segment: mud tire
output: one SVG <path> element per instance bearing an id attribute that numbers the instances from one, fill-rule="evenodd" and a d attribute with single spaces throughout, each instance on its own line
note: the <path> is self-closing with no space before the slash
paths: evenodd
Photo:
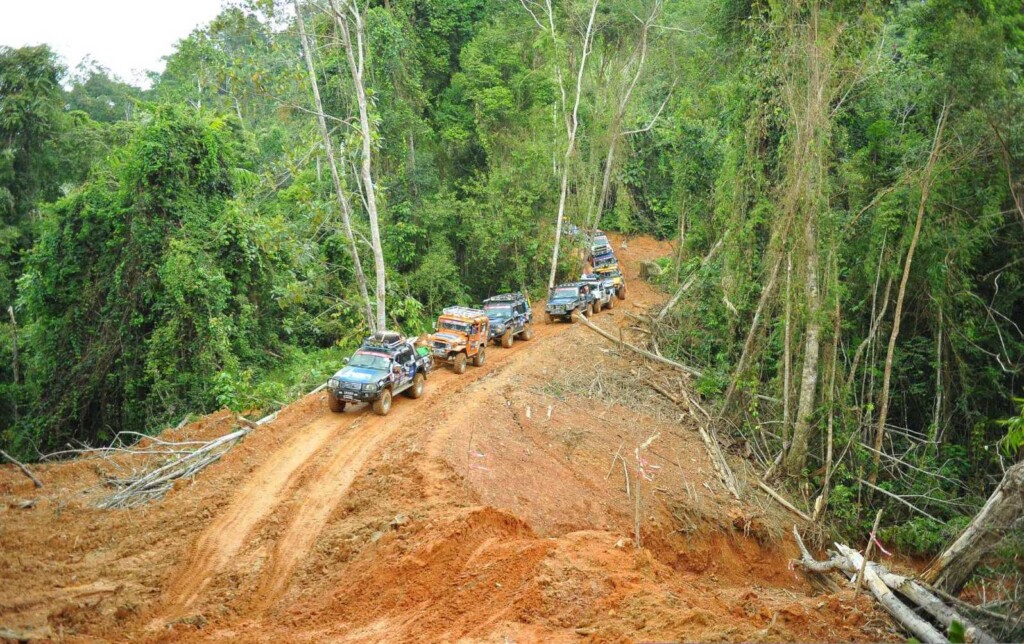
<path id="1" fill-rule="evenodd" d="M 478 349 L 478 353 L 474 356 L 473 361 L 474 366 L 479 367 L 483 366 L 485 364 L 486 356 L 486 351 L 485 346 L 481 345 Z"/>
<path id="2" fill-rule="evenodd" d="M 337 413 L 345 412 L 344 411 L 346 407 L 346 402 L 337 398 L 333 393 L 328 390 L 327 395 L 327 400 L 330 411 Z"/>
<path id="3" fill-rule="evenodd" d="M 414 377 L 412 385 L 403 393 L 410 399 L 418 399 L 423 395 L 425 386 L 425 378 L 422 373 L 417 373 Z"/>
<path id="4" fill-rule="evenodd" d="M 616 298 L 620 300 L 626 300 L 626 287 L 624 283 L 616 293 Z"/>
<path id="5" fill-rule="evenodd" d="M 531 340 L 533 337 L 534 331 L 533 333 L 532 323 L 528 323 L 524 328 L 521 335 L 522 340 L 527 341 Z"/>
<path id="6" fill-rule="evenodd" d="M 382 393 L 380 398 L 373 402 L 372 407 L 374 413 L 380 416 L 385 416 L 390 412 L 392 405 L 392 394 L 389 389 L 385 389 Z"/>
<path id="7" fill-rule="evenodd" d="M 467 366 L 467 356 L 464 352 L 458 354 L 453 361 L 453 369 L 456 374 L 464 374 L 466 370 Z"/>
<path id="8" fill-rule="evenodd" d="M 514 343 L 514 337 L 511 329 L 507 329 L 504 333 L 501 338 L 501 346 L 507 349 L 512 347 Z"/>
<path id="9" fill-rule="evenodd" d="M 617 298 L 610 298 L 606 306 L 607 309 L 611 310 L 615 308 L 615 299 Z"/>

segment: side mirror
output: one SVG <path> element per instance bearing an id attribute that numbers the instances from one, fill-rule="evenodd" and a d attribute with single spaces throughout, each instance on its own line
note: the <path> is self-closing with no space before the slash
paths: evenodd
<path id="1" fill-rule="evenodd" d="M 350 361 L 350 359 L 349 357 L 345 357 L 343 360 L 343 364 L 347 365 Z"/>
<path id="2" fill-rule="evenodd" d="M 393 373 L 398 374 L 402 372 L 402 369 L 400 365 L 396 364 L 392 366 L 392 371 Z"/>

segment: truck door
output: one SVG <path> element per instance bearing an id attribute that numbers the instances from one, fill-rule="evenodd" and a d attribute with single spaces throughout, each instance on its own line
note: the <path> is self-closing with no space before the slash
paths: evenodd
<path id="1" fill-rule="evenodd" d="M 396 356 L 396 362 L 402 368 L 402 372 L 399 385 L 403 386 L 411 382 L 415 375 L 415 356 L 412 350 L 406 347 L 400 350 Z"/>

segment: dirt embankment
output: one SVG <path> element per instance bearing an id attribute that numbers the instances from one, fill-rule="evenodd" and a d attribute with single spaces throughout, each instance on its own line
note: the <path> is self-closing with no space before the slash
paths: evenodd
<path id="1" fill-rule="evenodd" d="M 191 482 L 181 484 L 163 501 L 136 510 L 96 510 L 105 464 L 84 460 L 37 468 L 47 487 L 38 492 L 12 468 L 0 468 L 0 634 L 59 639 L 393 641 L 878 640 L 894 635 L 866 597 L 820 594 L 787 564 L 794 552 L 785 535 L 789 520 L 763 499 L 740 505 L 724 493 L 696 435 L 670 403 L 637 385 L 638 367 L 581 325 L 538 323 L 536 338 L 507 350 L 493 346 L 485 365 L 460 376 L 443 367 L 430 377 L 422 400 L 398 399 L 389 417 L 379 418 L 361 406 L 333 415 L 320 394 L 293 404 Z M 593 319 L 616 334 L 634 324 L 629 317 L 662 300 L 662 295 L 638 280 L 639 262 L 670 253 L 666 244 L 641 238 L 615 244 L 629 279 L 629 299 Z M 232 415 L 223 411 L 165 435 L 177 438 L 212 438 L 233 427 Z"/>

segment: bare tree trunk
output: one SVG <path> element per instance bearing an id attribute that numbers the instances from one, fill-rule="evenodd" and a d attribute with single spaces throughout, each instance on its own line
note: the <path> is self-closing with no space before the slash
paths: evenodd
<path id="1" fill-rule="evenodd" d="M 835 298 L 833 329 L 833 338 L 828 395 L 828 411 L 824 475 L 821 492 L 815 501 L 813 516 L 816 521 L 821 517 L 829 502 L 831 480 L 834 458 L 834 428 L 837 370 L 839 343 L 841 332 L 841 312 L 838 294 Z M 834 265 L 833 274 L 833 284 L 835 284 L 837 269 Z"/>
<path id="2" fill-rule="evenodd" d="M 929 438 L 933 445 L 934 450 L 938 448 L 938 438 L 940 435 L 939 425 L 940 427 L 943 396 L 942 367 L 943 330 L 944 318 L 943 310 L 940 303 L 939 309 L 937 339 L 936 342 L 936 390 L 934 403 L 932 428 L 929 434 Z"/>
<path id="3" fill-rule="evenodd" d="M 14 384 L 20 384 L 20 373 L 19 354 L 18 341 L 17 324 L 14 312 L 13 306 L 9 306 L 8 311 L 12 328 L 12 362 L 13 378 Z"/>
<path id="4" fill-rule="evenodd" d="M 1024 516 L 1024 461 L 1007 468 L 1002 480 L 980 511 L 958 537 L 930 566 L 922 576 L 923 580 L 951 594 L 957 594 L 968 580 L 979 563 L 1014 525 Z"/>
<path id="5" fill-rule="evenodd" d="M 632 93 L 643 72 L 647 53 L 649 31 L 661 9 L 662 0 L 655 0 L 650 16 L 643 24 L 639 54 L 636 70 L 624 94 L 619 102 L 612 124 L 609 145 L 605 163 L 601 189 L 596 211 L 592 221 L 587 224 L 591 240 L 598 229 L 607 202 L 617 141 L 620 135 L 621 124 L 627 110 Z M 583 262 L 587 261 L 584 255 Z"/>
<path id="6" fill-rule="evenodd" d="M 784 470 L 790 473 L 797 473 L 804 469 L 811 430 L 811 418 L 813 414 L 817 390 L 818 370 L 820 355 L 821 315 L 821 297 L 818 284 L 818 261 L 816 228 L 813 215 L 809 214 L 805 229 L 806 259 L 806 295 L 808 308 L 800 392 L 793 430 L 793 435 L 789 451 L 784 462 Z"/>
<path id="7" fill-rule="evenodd" d="M 792 262 L 791 255 L 787 253 L 787 260 L 786 289 L 785 294 L 786 300 L 785 305 L 783 361 L 783 416 L 781 432 L 783 447 L 788 443 L 791 414 L 791 403 L 792 337 L 791 329 L 792 307 L 791 286 L 792 268 Z"/>
<path id="8" fill-rule="evenodd" d="M 363 270 L 351 223 L 351 208 L 337 165 L 332 141 L 327 127 L 309 42 L 298 0 L 293 0 L 303 51 L 314 99 L 320 133 L 326 152 L 334 186 L 341 210 L 343 225 L 353 260 L 357 285 L 365 308 L 364 312 L 368 326 L 371 332 L 377 329 L 368 292 L 366 276 Z M 319 179 L 320 163 L 318 155 L 317 160 L 317 171 Z"/>
<path id="9" fill-rule="evenodd" d="M 569 162 L 575 149 L 576 136 L 579 124 L 578 117 L 578 111 L 582 90 L 582 81 L 587 59 L 592 47 L 594 21 L 599 0 L 594 0 L 591 9 L 582 47 L 582 51 L 577 76 L 573 108 L 571 114 L 566 114 L 567 136 L 566 150 L 564 155 L 560 188 L 560 193 L 555 232 L 555 239 L 548 285 L 549 289 L 553 288 L 555 284 L 568 185 Z M 557 53 L 558 40 L 554 25 L 553 8 L 549 0 L 546 4 L 550 28 L 550 34 Z M 564 101 L 564 88 L 559 67 L 558 77 Z"/>
<path id="10" fill-rule="evenodd" d="M 914 230 L 905 261 L 894 312 L 893 327 L 891 332 L 886 356 L 877 422 L 874 440 L 874 450 L 872 458 L 872 470 L 868 481 L 873 484 L 877 481 L 878 468 L 884 437 L 890 399 L 889 395 L 893 359 L 897 340 L 899 335 L 904 301 L 915 250 L 919 239 L 931 186 L 933 171 L 941 151 L 942 139 L 949 108 L 947 103 L 940 115 L 932 148 L 927 161 L 922 179 L 921 196 Z"/>
<path id="11" fill-rule="evenodd" d="M 355 41 L 353 45 L 347 16 L 338 9 L 337 0 L 329 0 L 342 37 L 356 93 L 362 142 L 362 162 L 361 166 L 362 182 L 370 225 L 371 243 L 373 251 L 376 282 L 376 322 L 378 330 L 387 326 L 386 307 L 386 271 L 382 248 L 375 187 L 372 170 L 372 131 L 368 115 L 368 101 L 364 83 L 365 61 L 364 26 L 363 17 L 353 0 L 346 0 L 345 8 L 355 25 Z"/>

